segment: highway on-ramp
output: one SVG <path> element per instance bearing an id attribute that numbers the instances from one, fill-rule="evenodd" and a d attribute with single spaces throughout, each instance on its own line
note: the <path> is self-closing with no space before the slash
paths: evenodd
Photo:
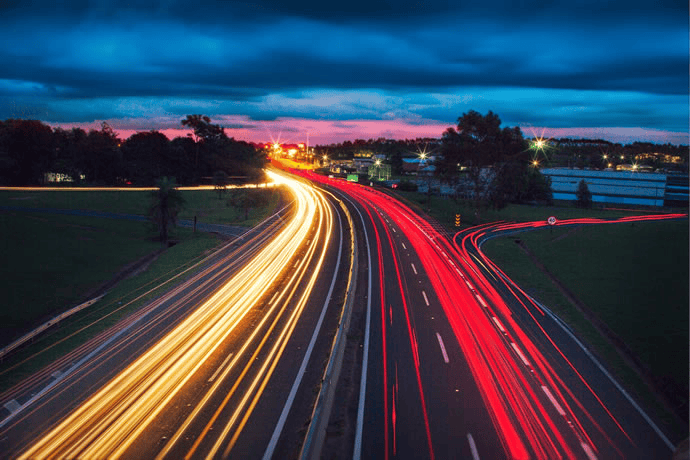
<path id="1" fill-rule="evenodd" d="M 354 183 L 300 173 L 339 193 L 350 203 L 366 244 L 360 244 L 360 260 L 367 259 L 370 276 L 370 294 L 364 295 L 367 323 L 361 359 L 362 368 L 357 399 L 358 412 L 351 446 L 353 458 L 478 458 L 550 459 L 669 458 L 675 446 L 602 366 L 556 317 L 519 290 L 480 252 L 481 228 L 454 237 L 386 193 Z"/>

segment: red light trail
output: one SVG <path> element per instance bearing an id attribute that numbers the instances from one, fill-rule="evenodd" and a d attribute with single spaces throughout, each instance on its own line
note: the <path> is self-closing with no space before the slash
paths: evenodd
<path id="1" fill-rule="evenodd" d="M 505 300 L 484 273 L 505 285 L 507 290 L 528 313 L 545 339 L 556 351 L 557 355 L 580 381 L 608 417 L 634 447 L 635 442 L 586 380 L 534 316 L 544 316 L 543 310 L 483 254 L 480 247 L 483 240 L 493 232 L 516 231 L 546 227 L 548 222 L 506 223 L 502 222 L 476 227 L 455 235 L 452 241 L 404 204 L 377 190 L 341 180 L 327 178 L 299 170 L 301 176 L 339 189 L 357 201 L 366 209 L 373 224 L 374 219 L 368 210 L 373 208 L 379 216 L 387 215 L 396 224 L 413 246 L 420 259 L 470 368 L 507 456 L 514 459 L 541 458 L 596 458 L 600 450 L 583 422 L 583 417 L 598 435 L 599 443 L 603 438 L 622 457 L 623 453 L 581 401 L 586 395 L 575 394 L 542 352 L 531 336 L 518 324 Z M 629 217 L 613 220 L 586 218 L 558 221 L 555 226 L 621 223 L 681 218 L 687 214 L 666 214 Z M 416 368 L 430 455 L 434 456 L 428 417 L 419 370 L 419 358 L 415 348 L 415 333 L 410 323 L 405 293 L 401 291 L 403 311 L 408 321 L 408 331 Z M 381 293 L 383 335 L 386 459 L 389 455 L 388 386 L 385 317 L 385 299 Z M 379 247 L 379 275 L 382 287 L 384 277 L 381 256 L 381 238 L 376 230 L 376 240 Z M 398 268 L 398 260 L 392 250 L 399 287 L 404 288 Z M 389 228 L 385 226 L 389 244 L 393 247 Z"/>

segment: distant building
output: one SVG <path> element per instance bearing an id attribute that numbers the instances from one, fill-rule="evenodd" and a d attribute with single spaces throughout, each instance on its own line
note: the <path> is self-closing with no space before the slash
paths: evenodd
<path id="1" fill-rule="evenodd" d="M 667 193 L 667 175 L 663 174 L 632 171 L 606 171 L 559 168 L 547 168 L 541 170 L 541 173 L 551 178 L 553 195 L 555 200 L 576 200 L 576 192 L 579 182 L 584 179 L 592 196 L 593 202 L 649 206 L 664 206 Z M 687 177 L 686 175 L 685 196 L 687 200 Z"/>
<path id="2" fill-rule="evenodd" d="M 433 156 L 423 159 L 418 158 L 420 157 L 408 158 L 403 158 L 402 169 L 404 173 L 412 175 L 425 176 L 430 176 L 434 175 L 435 167 L 434 163 L 436 158 Z"/>

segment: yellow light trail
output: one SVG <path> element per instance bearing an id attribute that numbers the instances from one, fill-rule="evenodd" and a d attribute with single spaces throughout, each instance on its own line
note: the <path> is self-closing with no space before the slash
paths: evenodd
<path id="1" fill-rule="evenodd" d="M 321 229 L 331 230 L 333 223 L 333 216 L 324 196 L 309 186 L 281 174 L 268 172 L 274 182 L 286 185 L 295 197 L 295 211 L 292 218 L 268 244 L 226 284 L 170 332 L 29 448 L 20 458 L 92 458 L 115 457 L 122 455 L 233 331 L 250 310 L 269 292 L 273 283 L 293 259 L 316 225 L 316 235 L 329 235 Z M 240 411 L 251 398 L 251 403 L 235 432 L 226 451 L 232 447 L 272 373 L 311 291 L 324 258 L 327 244 L 322 241 L 322 249 L 311 277 L 301 296 L 250 387 L 214 445 L 213 452 L 217 452 L 240 415 Z M 271 307 L 272 312 L 293 295 L 315 251 L 317 238 L 310 239 L 306 254 L 300 261 L 288 284 Z M 222 381 L 261 328 L 257 327 L 218 381 Z M 284 305 L 260 344 L 260 348 L 284 311 Z M 208 401 L 206 396 L 198 406 Z M 271 316 L 267 313 L 262 324 Z"/>
<path id="2" fill-rule="evenodd" d="M 42 186 L 38 187 L 24 186 L 0 186 L 0 191 L 31 191 L 35 192 L 64 191 L 76 192 L 81 191 L 85 192 L 92 191 L 102 191 L 106 192 L 111 191 L 137 192 L 146 191 L 154 191 L 159 189 L 156 187 L 137 187 L 133 186 L 125 187 L 58 187 Z M 280 184 L 277 182 L 267 182 L 260 184 L 232 185 L 226 185 L 224 189 L 258 188 L 267 187 L 273 187 Z M 196 186 L 181 186 L 175 188 L 184 191 L 217 190 L 215 185 L 198 185 Z M 269 177 L 273 178 L 270 174 Z"/>

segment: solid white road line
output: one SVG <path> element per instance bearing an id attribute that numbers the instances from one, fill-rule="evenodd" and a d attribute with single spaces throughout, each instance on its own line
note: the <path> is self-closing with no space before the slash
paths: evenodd
<path id="1" fill-rule="evenodd" d="M 480 459 L 476 445 L 471 433 L 468 433 L 467 436 L 473 460 L 480 460 Z"/>
<path id="2" fill-rule="evenodd" d="M 359 402 L 358 407 L 353 455 L 353 460 L 360 460 L 362 447 L 363 424 L 367 375 L 368 371 L 368 362 L 370 335 L 371 311 L 372 285 L 372 270 L 368 269 L 368 282 L 367 305 L 362 364 L 362 370 L 360 382 Z M 368 234 L 362 214 L 352 201 L 348 199 L 358 214 L 363 227 L 365 240 L 367 248 L 367 257 L 368 267 L 372 268 L 371 252 Z"/>
<path id="3" fill-rule="evenodd" d="M 310 341 L 307 347 L 296 377 L 272 435 L 263 457 L 263 460 L 268 460 L 272 457 L 279 437 L 282 432 L 289 412 L 295 399 L 296 393 L 300 385 L 313 350 L 332 296 L 338 273 L 341 262 L 343 244 L 342 223 L 339 212 L 334 214 L 338 217 L 339 239 L 340 243 L 337 256 L 334 273 L 327 295 L 320 314 L 316 324 Z"/>

